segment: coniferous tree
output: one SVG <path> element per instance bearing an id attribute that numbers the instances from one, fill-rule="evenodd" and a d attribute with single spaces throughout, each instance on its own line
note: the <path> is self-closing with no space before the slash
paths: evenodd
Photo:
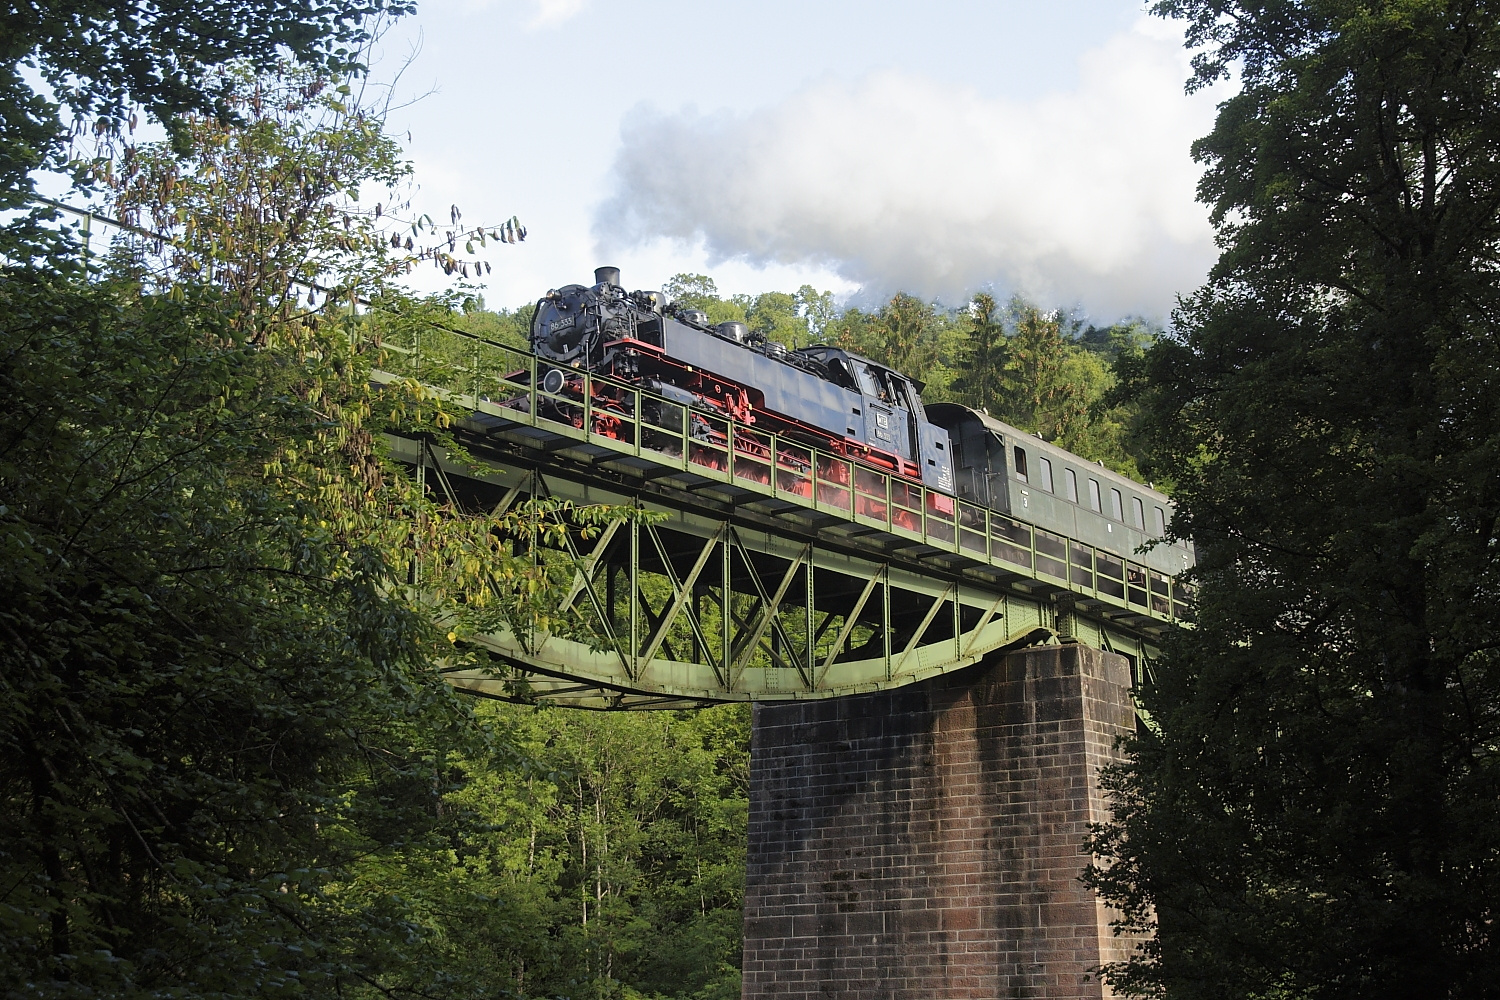
<path id="1" fill-rule="evenodd" d="M 934 345 L 931 337 L 938 319 L 933 305 L 906 293 L 898 292 L 877 312 L 871 332 L 872 338 L 873 358 L 899 371 L 911 373 L 922 370 L 930 364 Z"/>
<path id="2" fill-rule="evenodd" d="M 963 402 L 988 412 L 996 406 L 1001 388 L 1002 372 L 1005 361 L 1005 330 L 997 314 L 998 306 L 991 294 L 980 292 L 972 298 L 968 309 L 969 329 L 967 333 L 964 352 L 960 360 L 960 373 L 952 386 Z"/>

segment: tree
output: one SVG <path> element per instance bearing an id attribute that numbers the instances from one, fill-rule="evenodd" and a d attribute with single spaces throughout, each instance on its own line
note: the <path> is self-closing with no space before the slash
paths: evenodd
<path id="1" fill-rule="evenodd" d="M 831 291 L 819 291 L 805 283 L 795 294 L 799 314 L 805 321 L 810 338 L 814 342 L 821 342 L 831 323 L 837 318 L 838 308 Z"/>
<path id="2" fill-rule="evenodd" d="M 409 901 L 358 883 L 359 871 L 438 837 L 449 754 L 475 750 L 475 729 L 431 664 L 464 657 L 454 642 L 467 630 L 575 626 L 554 618 L 573 565 L 553 549 L 562 533 L 591 530 L 611 513 L 539 502 L 496 517 L 467 517 L 386 458 L 381 433 L 390 430 L 444 443 L 447 403 L 412 380 L 374 389 L 371 369 L 395 366 L 380 337 L 452 319 L 447 300 L 411 300 L 387 284 L 406 254 L 367 233 L 336 198 L 391 176 L 392 147 L 360 120 L 310 121 L 303 102 L 339 93 L 310 81 L 279 90 L 258 76 L 241 126 L 189 116 L 187 160 L 148 148 L 119 176 L 121 204 L 176 223 L 157 254 L 115 253 L 89 283 L 27 267 L 0 274 L 0 390 L 7 400 L 0 429 L 0 796 L 10 820 L 0 832 L 0 979 L 36 996 L 390 995 L 413 982 L 429 997 L 445 982 Z M 304 307 L 299 293 L 321 278 L 336 292 Z M 378 308 L 362 314 L 351 308 L 355 289 L 378 293 Z"/>
<path id="3" fill-rule="evenodd" d="M 400 907 L 384 897 L 356 906 L 327 893 L 341 871 L 361 855 L 388 850 L 433 810 L 443 781 L 434 747 L 464 744 L 463 714 L 428 665 L 433 636 L 425 622 L 393 594 L 385 552 L 357 536 L 306 482 L 358 478 L 324 408 L 307 398 L 306 385 L 341 362 L 256 349 L 225 323 L 211 296 L 142 297 L 132 284 L 77 285 L 10 276 L 0 281 L 6 323 L 0 337 L 0 386 L 8 401 L 0 421 L 0 788 L 7 819 L 0 831 L 0 979 L 24 996 L 263 996 L 355 988 L 374 971 L 369 956 L 405 953 Z M 425 788 L 428 794 L 394 803 L 380 790 L 395 783 Z"/>
<path id="4" fill-rule="evenodd" d="M 1047 312 L 1014 297 L 1010 305 L 1012 328 L 1004 346 L 1002 366 L 997 403 L 1002 418 L 1024 429 L 1040 432 L 1045 437 L 1057 437 L 1061 429 L 1086 415 L 1088 405 L 1081 388 L 1066 377 L 1068 363 L 1074 353 L 1064 334 L 1056 312 Z"/>
<path id="5" fill-rule="evenodd" d="M 870 332 L 874 359 L 902 372 L 916 372 L 927 367 L 930 355 L 934 353 L 934 335 L 937 324 L 936 310 L 933 305 L 908 294 L 897 292 L 878 312 Z"/>
<path id="6" fill-rule="evenodd" d="M 238 61 L 217 71 L 236 88 L 223 99 L 230 119 L 188 112 L 178 119 L 175 144 L 103 140 L 90 169 L 107 191 L 111 213 L 138 231 L 115 250 L 128 254 L 130 270 L 157 288 L 183 281 L 217 286 L 234 306 L 233 323 L 254 325 L 263 341 L 274 327 L 290 327 L 311 317 L 345 314 L 360 301 L 404 294 L 397 281 L 422 263 L 464 278 L 485 273 L 488 265 L 474 256 L 492 241 L 503 245 L 525 239 L 516 218 L 496 227 L 464 227 L 458 206 L 449 207 L 449 225 L 441 230 L 428 214 L 413 213 L 408 196 L 413 171 L 399 144 L 384 132 L 383 110 L 366 106 L 354 79 L 332 80 L 312 70 L 282 62 L 266 73 Z M 450 312 L 472 303 L 472 297 L 455 293 L 444 301 Z"/>
<path id="7" fill-rule="evenodd" d="M 715 282 L 709 276 L 691 273 L 679 273 L 668 280 L 663 286 L 662 291 L 667 295 L 671 302 L 685 308 L 693 308 L 705 310 L 721 302 Z"/>
<path id="8" fill-rule="evenodd" d="M 176 135 L 181 117 L 192 112 L 227 118 L 234 82 L 217 74 L 218 67 L 240 59 L 263 71 L 286 59 L 337 76 L 359 69 L 360 48 L 369 40 L 374 21 L 382 15 L 398 16 L 414 9 L 407 0 L 364 0 L 318 5 L 282 0 L 236 0 L 213 4 L 114 4 L 71 0 L 59 3 L 17 5 L 8 11 L 0 72 L 0 210 L 26 209 L 32 193 L 31 175 L 40 168 L 68 170 L 64 108 L 100 132 L 119 131 L 131 125 L 133 108 L 140 108 Z M 46 231 L 30 213 L 0 229 L 0 253 L 20 262 L 52 245 Z M 49 92 L 44 96 L 34 84 L 38 76 Z"/>
<path id="9" fill-rule="evenodd" d="M 1112 399 L 1116 375 L 1104 355 L 1081 344 L 1076 336 L 1081 323 L 1058 310 L 1044 311 L 1016 296 L 1009 305 L 1003 340 L 988 347 L 992 368 L 979 369 L 973 345 L 959 386 L 975 385 L 987 370 L 995 416 L 1091 460 L 1101 461 L 1116 471 L 1135 478 L 1141 477 L 1128 444 L 1129 406 Z"/>
<path id="10" fill-rule="evenodd" d="M 1100 354 L 1113 364 L 1123 357 L 1139 358 L 1149 346 L 1163 335 L 1164 330 L 1157 324 L 1138 319 L 1128 318 L 1102 328 L 1091 324 L 1078 333 L 1077 342 L 1086 348 Z"/>
<path id="11" fill-rule="evenodd" d="M 220 70 L 238 88 L 224 99 L 233 120 L 189 113 L 178 122 L 185 148 L 107 144 L 95 170 L 106 179 L 116 216 L 151 227 L 117 242 L 106 271 L 170 293 L 216 289 L 214 308 L 231 327 L 254 343 L 329 367 L 312 366 L 299 390 L 330 424 L 317 446 L 341 448 L 349 466 L 313 470 L 300 484 L 317 491 L 346 537 L 378 548 L 408 588 L 403 594 L 446 631 L 537 627 L 576 632 L 584 623 L 554 615 L 553 586 L 572 566 L 558 551 L 538 552 L 568 524 L 591 533 L 595 521 L 629 512 L 534 501 L 494 518 L 471 518 L 427 495 L 383 457 L 377 432 L 401 429 L 464 455 L 445 429 L 455 416 L 422 383 L 445 385 L 453 373 L 443 362 L 444 348 L 459 355 L 458 385 L 472 389 L 470 343 L 442 331 L 469 325 L 459 311 L 469 299 L 457 292 L 417 299 L 398 284 L 419 260 L 466 276 L 469 266 L 454 255 L 514 234 L 515 219 L 505 227 L 460 230 L 456 205 L 445 233 L 421 215 L 412 217 L 400 189 L 411 173 L 378 113 L 362 107 L 348 84 L 338 85 L 307 69 L 280 63 L 266 74 L 237 63 Z M 414 378 L 377 390 L 359 375 L 377 364 L 405 371 Z M 407 371 L 398 345 L 416 343 L 426 334 L 423 368 Z"/>
<path id="12" fill-rule="evenodd" d="M 998 307 L 992 295 L 980 292 L 972 298 L 968 310 L 969 328 L 959 366 L 960 374 L 952 386 L 966 404 L 987 412 L 996 405 L 1001 388 L 1002 371 L 1005 361 L 1005 330 L 997 314 Z"/>
<path id="13" fill-rule="evenodd" d="M 807 323 L 799 314 L 797 297 L 788 293 L 771 291 L 755 296 L 746 312 L 747 321 L 751 331 L 771 341 L 779 342 L 792 347 L 804 346 L 808 342 Z"/>
<path id="14" fill-rule="evenodd" d="M 94 168 L 108 190 L 113 215 L 161 237 L 130 240 L 133 270 L 160 287 L 183 281 L 219 286 L 235 309 L 230 320 L 264 342 L 274 326 L 286 327 L 316 314 L 319 300 L 347 310 L 353 297 L 377 296 L 411 263 L 385 219 L 403 207 L 397 188 L 411 176 L 399 145 L 385 134 L 381 116 L 359 107 L 348 83 L 339 85 L 314 72 L 284 64 L 265 74 L 239 62 L 220 71 L 235 89 L 221 100 L 231 120 L 189 112 L 177 118 L 177 144 L 109 146 Z"/>
<path id="15" fill-rule="evenodd" d="M 464 781 L 444 798 L 445 837 L 414 845 L 399 858 L 383 857 L 362 869 L 352 891 L 360 895 L 397 894 L 415 903 L 426 960 L 382 981 L 389 989 L 434 992 L 427 970 L 441 966 L 448 976 L 444 996 L 588 996 L 615 999 L 644 996 L 725 1000 L 740 996 L 739 961 L 748 803 L 749 711 L 742 704 L 691 712 L 601 713 L 489 703 L 478 714 L 501 732 L 515 753 L 455 755 Z"/>
<path id="16" fill-rule="evenodd" d="M 1486 5 L 1464 2 L 1315 2 L 1273 5 L 1167 0 L 1156 11 L 1187 19 L 1197 87 L 1237 71 L 1242 85 L 1193 152 L 1208 167 L 1199 192 L 1211 206 L 1224 252 L 1204 288 L 1180 304 L 1176 337 L 1157 343 L 1129 371 L 1129 386 L 1143 405 L 1155 463 L 1177 481 L 1174 533 L 1198 544 L 1198 628 L 1174 637 L 1140 698 L 1155 724 L 1129 744 L 1130 761 L 1111 778 L 1120 802 L 1095 844 L 1103 859 L 1090 877 L 1133 927 L 1156 928 L 1157 937 L 1132 964 L 1111 970 L 1113 981 L 1132 993 L 1181 997 L 1492 997 L 1500 962 L 1494 928 L 1500 889 L 1500 576 L 1500 401 L 1496 254 L 1500 247 L 1500 18 Z"/>

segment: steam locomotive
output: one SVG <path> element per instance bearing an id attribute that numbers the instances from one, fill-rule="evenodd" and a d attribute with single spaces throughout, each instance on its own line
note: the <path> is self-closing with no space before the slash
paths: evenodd
<path id="1" fill-rule="evenodd" d="M 951 496 L 1026 520 L 1042 529 L 1121 554 L 1171 576 L 1191 565 L 1191 549 L 1184 543 L 1161 545 L 1135 556 L 1140 546 L 1165 534 L 1171 507 L 1166 496 L 975 410 L 949 402 L 923 406 L 921 383 L 870 359 L 827 344 L 791 350 L 735 322 L 711 324 L 703 311 L 675 306 L 657 291 L 625 291 L 617 267 L 600 267 L 592 285 L 568 285 L 550 292 L 537 303 L 530 336 L 532 352 L 543 364 L 540 387 L 552 397 L 581 395 L 584 371 L 634 386 L 689 411 L 691 435 L 707 441 L 722 433 L 710 415 L 805 444 L 939 492 L 929 496 L 952 512 Z M 607 383 L 595 383 L 595 413 L 630 403 L 607 398 Z"/>

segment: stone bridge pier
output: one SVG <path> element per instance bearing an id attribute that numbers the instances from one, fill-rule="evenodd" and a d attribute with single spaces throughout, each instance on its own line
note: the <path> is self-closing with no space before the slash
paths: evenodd
<path id="1" fill-rule="evenodd" d="M 1136 724 L 1130 697 L 1131 665 L 1125 657 L 1078 645 L 1033 647 L 901 689 L 837 699 L 757 705 L 754 716 L 745 925 L 743 997 L 747 1000 L 880 1000 L 1110 997 L 1111 993 L 1090 970 L 1125 957 L 1134 942 L 1113 936 L 1108 912 L 1077 879 L 1089 860 L 1084 846 L 1089 824 L 1107 819 L 1106 802 L 1096 783 L 1100 767 L 1115 759 L 1114 741 Z"/>

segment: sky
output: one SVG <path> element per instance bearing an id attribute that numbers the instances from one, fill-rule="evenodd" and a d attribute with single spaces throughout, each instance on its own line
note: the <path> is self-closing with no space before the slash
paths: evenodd
<path id="1" fill-rule="evenodd" d="M 468 224 L 494 225 L 515 214 L 529 230 L 524 244 L 491 249 L 485 297 L 490 306 L 516 306 L 563 284 L 590 280 L 595 265 L 619 265 L 629 288 L 654 288 L 679 271 L 708 273 L 724 294 L 796 289 L 806 282 L 856 304 L 876 303 L 899 289 L 956 306 L 980 288 L 1082 311 L 1102 323 L 1130 315 L 1165 320 L 1176 297 L 1200 283 L 1216 254 L 1205 208 L 1193 200 L 1200 169 L 1189 156 L 1191 140 L 1207 132 L 1222 92 L 1184 96 L 1188 64 L 1179 29 L 1126 0 L 927 2 L 599 0 L 421 0 L 416 16 L 399 21 L 383 38 L 374 73 L 397 82 L 389 128 L 407 142 L 419 186 L 414 203 L 442 220 L 456 204 Z"/>

